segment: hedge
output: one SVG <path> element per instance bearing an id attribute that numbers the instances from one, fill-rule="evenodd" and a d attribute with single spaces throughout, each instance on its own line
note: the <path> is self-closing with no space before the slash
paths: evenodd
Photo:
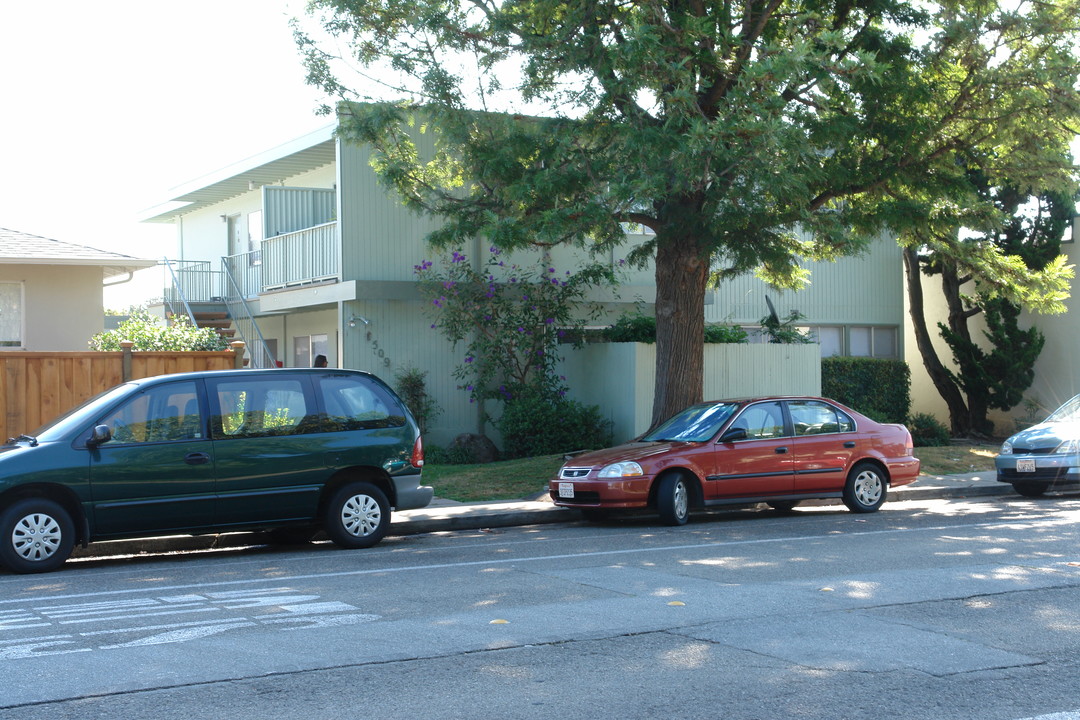
<path id="1" fill-rule="evenodd" d="M 906 422 L 911 403 L 910 394 L 910 370 L 905 362 L 901 360 L 835 356 L 822 359 L 822 389 L 823 395 L 842 403 L 863 414 L 881 422 L 902 423 Z"/>

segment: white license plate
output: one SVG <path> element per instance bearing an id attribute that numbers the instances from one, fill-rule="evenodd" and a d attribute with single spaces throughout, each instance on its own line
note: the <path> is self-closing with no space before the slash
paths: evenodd
<path id="1" fill-rule="evenodd" d="M 574 499 L 574 484 L 567 482 L 559 482 L 559 498 Z"/>
<path id="2" fill-rule="evenodd" d="M 1016 471 L 1024 473 L 1032 473 L 1036 471 L 1036 466 L 1035 459 L 1017 459 L 1016 464 Z"/>

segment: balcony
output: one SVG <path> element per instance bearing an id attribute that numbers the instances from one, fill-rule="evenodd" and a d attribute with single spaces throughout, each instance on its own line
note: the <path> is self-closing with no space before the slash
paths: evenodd
<path id="1" fill-rule="evenodd" d="M 188 303 L 209 302 L 240 297 L 246 300 L 254 299 L 265 293 L 340 281 L 340 245 L 337 222 L 333 221 L 312 227 L 278 235 L 264 240 L 259 250 L 223 257 L 220 270 L 214 270 L 210 261 L 176 261 L 172 263 L 176 286 L 166 289 L 166 299 L 179 302 L 181 293 Z"/>

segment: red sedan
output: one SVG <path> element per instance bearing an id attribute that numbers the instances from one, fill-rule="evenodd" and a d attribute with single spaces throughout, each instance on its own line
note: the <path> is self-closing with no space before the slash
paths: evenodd
<path id="1" fill-rule="evenodd" d="M 852 512 L 875 512 L 885 500 L 888 487 L 913 483 L 920 470 L 909 431 L 903 425 L 878 423 L 831 400 L 809 397 L 765 397 L 708 402 L 687 408 L 634 442 L 574 457 L 563 466 L 548 488 L 555 505 L 580 508 L 590 517 L 601 517 L 610 510 L 652 507 L 669 526 L 685 524 L 691 508 L 763 502 L 780 511 L 789 511 L 801 500 L 813 498 L 840 498 Z"/>

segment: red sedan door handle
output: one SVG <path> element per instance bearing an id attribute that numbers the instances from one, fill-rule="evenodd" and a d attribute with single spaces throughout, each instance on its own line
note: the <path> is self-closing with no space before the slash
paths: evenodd
<path id="1" fill-rule="evenodd" d="M 856 443 L 853 441 L 847 441 L 843 444 L 845 448 L 852 448 L 856 447 Z"/>
<path id="2" fill-rule="evenodd" d="M 195 452 L 187 454 L 184 459 L 185 463 L 192 465 L 205 464 L 211 461 L 209 454 L 202 452 Z"/>
<path id="3" fill-rule="evenodd" d="M 779 454 L 783 454 L 787 453 L 788 449 L 787 447 L 779 447 L 775 448 L 775 453 Z"/>

